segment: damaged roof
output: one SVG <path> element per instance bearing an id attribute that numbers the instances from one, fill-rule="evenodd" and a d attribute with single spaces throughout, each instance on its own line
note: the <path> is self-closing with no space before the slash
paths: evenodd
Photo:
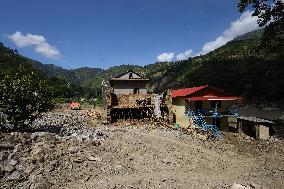
<path id="1" fill-rule="evenodd" d="M 123 73 L 111 79 L 112 80 L 144 80 L 148 81 L 149 79 L 145 77 L 144 76 L 139 74 L 135 72 L 130 69 L 131 70 L 129 70 L 125 73 Z"/>

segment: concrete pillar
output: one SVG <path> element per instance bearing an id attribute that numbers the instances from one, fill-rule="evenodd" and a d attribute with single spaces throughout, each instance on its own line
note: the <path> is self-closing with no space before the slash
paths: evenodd
<path id="1" fill-rule="evenodd" d="M 161 107 L 162 95 L 157 95 L 157 93 L 154 97 L 154 104 L 155 106 L 154 113 L 156 117 L 156 118 L 160 118 L 162 117 L 161 113 L 161 109 L 160 105 Z"/>
<path id="2" fill-rule="evenodd" d="M 270 136 L 269 135 L 269 127 L 263 125 L 259 125 L 256 127 L 258 127 L 257 131 L 258 130 L 257 138 L 263 140 L 268 140 Z"/>
<path id="3" fill-rule="evenodd" d="M 243 120 L 237 119 L 237 126 L 239 134 L 245 134 L 243 133 L 242 124 L 243 124 L 242 121 Z"/>

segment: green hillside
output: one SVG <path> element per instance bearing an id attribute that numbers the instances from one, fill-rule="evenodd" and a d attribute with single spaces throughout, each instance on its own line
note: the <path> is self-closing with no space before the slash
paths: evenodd
<path id="1" fill-rule="evenodd" d="M 70 82 L 75 76 L 67 70 L 61 68 L 53 65 L 45 65 L 31 59 L 25 57 L 18 54 L 17 50 L 14 50 L 6 47 L 0 42 L 0 71 L 5 74 L 10 74 L 16 72 L 19 68 L 21 66 L 28 70 L 29 72 L 37 75 L 37 77 L 42 79 L 46 81 L 48 88 L 49 94 L 51 97 L 58 98 L 58 97 L 67 98 L 79 97 L 84 89 L 78 85 L 74 84 L 75 83 Z M 28 74 L 30 73 L 25 73 Z"/>
<path id="2" fill-rule="evenodd" d="M 68 70 L 58 66 L 56 66 L 52 64 L 43 64 L 37 61 L 31 61 L 30 63 L 36 68 L 38 69 L 50 77 L 56 77 L 60 79 L 67 80 L 65 81 L 71 82 L 75 84 L 79 84 L 84 81 L 90 79 L 94 77 L 98 74 L 104 71 L 102 70 L 104 69 L 97 68 L 93 68 L 83 67 L 81 68 Z"/>

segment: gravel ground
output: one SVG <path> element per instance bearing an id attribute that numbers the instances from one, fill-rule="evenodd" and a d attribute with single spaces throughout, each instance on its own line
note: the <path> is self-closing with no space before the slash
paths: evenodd
<path id="1" fill-rule="evenodd" d="M 256 141 L 250 138 L 241 137 L 236 134 L 226 133 L 227 139 L 222 141 L 204 140 L 194 135 L 189 135 L 177 130 L 146 124 L 125 124 L 91 127 L 84 111 L 67 111 L 63 112 L 49 112 L 35 122 L 34 128 L 43 128 L 41 132 L 29 133 L 0 133 L 0 188 L 35 188 L 39 189 L 50 188 L 183 188 L 284 188 L 284 141 L 273 138 L 267 141 Z"/>

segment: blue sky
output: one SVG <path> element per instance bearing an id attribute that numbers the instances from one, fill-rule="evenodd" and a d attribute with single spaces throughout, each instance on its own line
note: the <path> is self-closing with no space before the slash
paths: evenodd
<path id="1" fill-rule="evenodd" d="M 245 16 L 238 13 L 236 0 L 136 0 L 82 0 L 78 1 L 56 0 L 41 1 L 37 0 L 1 0 L 0 11 L 0 41 L 10 48 L 17 49 L 23 55 L 42 62 L 54 64 L 65 68 L 94 67 L 106 68 L 122 64 L 130 64 L 145 65 L 160 61 L 169 61 L 179 59 L 185 59 L 191 56 L 207 53 L 236 36 L 256 28 L 255 19 L 251 19 L 249 11 Z"/>

